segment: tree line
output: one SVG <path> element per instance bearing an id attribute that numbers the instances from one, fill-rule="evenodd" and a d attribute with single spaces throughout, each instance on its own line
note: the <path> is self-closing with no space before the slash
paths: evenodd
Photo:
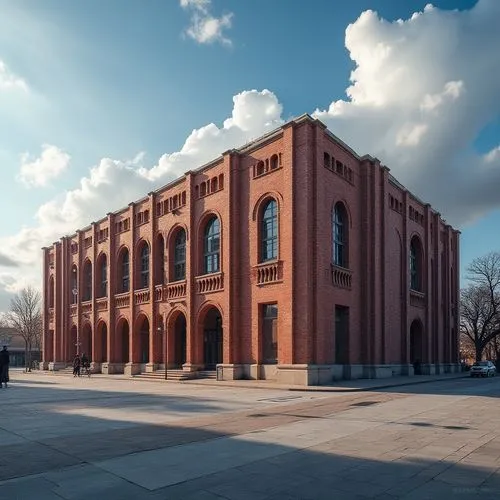
<path id="1" fill-rule="evenodd" d="M 43 327 L 41 304 L 42 304 L 41 294 L 30 285 L 20 291 L 11 301 L 10 310 L 0 318 L 0 326 L 13 328 L 23 339 L 25 344 L 25 365 L 27 371 L 31 371 L 32 364 L 31 355 L 33 350 L 41 350 L 42 333 Z"/>
<path id="2" fill-rule="evenodd" d="M 500 252 L 491 252 L 484 256 L 476 258 L 467 269 L 468 285 L 461 290 L 460 311 L 460 342 L 461 352 L 479 361 L 484 358 L 500 360 Z"/>

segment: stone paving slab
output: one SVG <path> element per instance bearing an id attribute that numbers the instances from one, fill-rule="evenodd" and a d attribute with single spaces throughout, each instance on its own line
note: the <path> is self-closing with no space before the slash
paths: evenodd
<path id="1" fill-rule="evenodd" d="M 50 384 L 36 384 L 42 377 L 24 380 L 7 392 L 0 414 L 0 459 L 7 451 L 10 464 L 0 462 L 10 479 L 0 479 L 0 500 L 36 498 L 98 499 L 242 499 L 375 498 L 382 500 L 500 498 L 500 422 L 497 415 L 500 380 L 458 380 L 416 385 L 409 390 L 342 393 L 304 393 L 292 399 L 288 391 L 261 391 L 257 389 L 132 383 L 124 384 L 107 379 L 75 380 L 65 377 L 53 377 Z M 142 477 L 129 477 L 132 469 L 137 469 Z"/>

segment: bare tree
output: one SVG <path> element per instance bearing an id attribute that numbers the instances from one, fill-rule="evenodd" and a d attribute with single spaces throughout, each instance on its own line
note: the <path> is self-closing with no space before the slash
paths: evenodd
<path id="1" fill-rule="evenodd" d="M 474 344 L 476 362 L 482 359 L 483 352 L 488 345 L 500 335 L 500 252 L 493 252 L 482 257 L 476 258 L 468 268 L 470 284 L 461 291 L 461 321 L 460 326 L 461 334 L 467 336 Z"/>
<path id="2" fill-rule="evenodd" d="M 8 321 L 12 327 L 16 329 L 23 338 L 25 343 L 25 362 L 27 371 L 31 371 L 31 354 L 33 347 L 40 347 L 42 332 L 41 294 L 30 286 L 25 288 L 11 300 L 11 306 L 10 310 L 7 314 Z"/>

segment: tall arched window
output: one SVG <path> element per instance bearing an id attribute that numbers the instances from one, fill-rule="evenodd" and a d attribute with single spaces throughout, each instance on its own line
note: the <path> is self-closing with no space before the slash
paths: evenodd
<path id="1" fill-rule="evenodd" d="M 186 276 L 186 234 L 184 229 L 180 229 L 177 234 L 175 239 L 174 248 L 174 281 L 184 280 Z"/>
<path id="2" fill-rule="evenodd" d="M 277 259 L 278 255 L 278 223 L 277 204 L 276 200 L 272 199 L 265 204 L 262 211 L 260 241 L 261 239 L 261 262 Z"/>
<path id="3" fill-rule="evenodd" d="M 71 304 L 76 304 L 78 300 L 78 274 L 76 265 L 72 265 L 71 280 L 71 291 L 70 289 L 71 297 Z"/>
<path id="4" fill-rule="evenodd" d="M 420 241 L 418 237 L 414 236 L 411 241 L 410 246 L 410 289 L 417 291 L 422 291 L 422 249 Z"/>
<path id="5" fill-rule="evenodd" d="M 341 203 L 337 203 L 334 208 L 332 220 L 333 252 L 332 258 L 333 260 L 333 264 L 344 268 L 348 268 L 348 223 L 346 210 Z"/>
<path id="6" fill-rule="evenodd" d="M 149 249 L 148 244 L 144 243 L 141 249 L 140 256 L 140 288 L 147 288 L 149 285 Z"/>
<path id="7" fill-rule="evenodd" d="M 104 253 L 99 260 L 99 284 L 98 297 L 107 297 L 107 285 L 108 281 L 107 276 L 107 258 Z"/>
<path id="8" fill-rule="evenodd" d="M 218 272 L 220 269 L 220 223 L 218 217 L 213 217 L 206 225 L 204 236 L 204 264 L 203 268 L 205 274 Z"/>
<path id="9" fill-rule="evenodd" d="M 126 248 L 121 252 L 120 267 L 120 272 L 119 277 L 120 275 L 119 290 L 123 293 L 128 292 L 130 288 L 130 273 L 129 256 L 129 252 Z"/>
<path id="10" fill-rule="evenodd" d="M 84 270 L 83 297 L 83 301 L 87 301 L 92 299 L 92 264 L 88 259 L 84 265 Z"/>

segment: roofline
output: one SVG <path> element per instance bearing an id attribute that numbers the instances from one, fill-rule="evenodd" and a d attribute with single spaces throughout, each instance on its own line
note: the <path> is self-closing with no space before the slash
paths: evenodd
<path id="1" fill-rule="evenodd" d="M 326 124 L 319 119 L 312 117 L 308 112 L 284 122 L 276 128 L 257 138 L 246 143 L 240 147 L 229 149 L 214 159 L 192 170 L 188 170 L 183 174 L 175 179 L 151 191 L 148 195 L 152 194 L 156 194 L 173 187 L 185 180 L 188 175 L 201 173 L 223 161 L 224 156 L 228 154 L 245 154 L 259 147 L 283 134 L 285 128 L 307 122 L 318 125 L 324 130 L 325 134 L 359 161 L 368 161 L 372 163 L 380 163 L 379 159 L 368 154 L 360 155 L 336 135 L 328 129 Z M 408 192 L 412 198 L 423 205 L 428 205 L 402 185 L 393 175 L 389 174 L 389 181 L 404 192 Z M 118 215 L 127 210 L 130 205 L 134 205 L 149 200 L 147 195 L 125 206 L 111 212 L 106 215 Z M 96 222 L 93 222 L 69 235 L 65 236 L 67 238 L 74 238 L 80 232 L 85 232 L 92 228 L 93 224 L 104 222 L 108 217 L 104 217 Z M 440 215 L 440 213 L 431 208 L 434 213 Z"/>

